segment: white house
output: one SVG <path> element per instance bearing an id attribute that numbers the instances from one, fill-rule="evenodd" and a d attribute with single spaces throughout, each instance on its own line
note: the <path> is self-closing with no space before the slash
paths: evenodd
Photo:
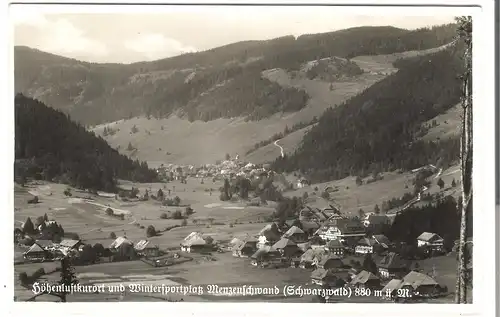
<path id="1" fill-rule="evenodd" d="M 428 246 L 432 248 L 442 248 L 444 244 L 444 239 L 437 234 L 428 232 L 424 232 L 418 237 L 417 238 L 417 246 L 420 247 L 424 246 Z"/>

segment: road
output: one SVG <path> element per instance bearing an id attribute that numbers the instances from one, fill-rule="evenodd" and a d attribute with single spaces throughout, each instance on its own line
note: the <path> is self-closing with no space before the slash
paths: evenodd
<path id="1" fill-rule="evenodd" d="M 284 151 L 283 147 L 278 144 L 279 143 L 277 142 L 281 140 L 276 140 L 275 142 L 274 140 L 274 145 L 278 147 L 279 147 L 279 148 L 281 152 L 281 157 L 284 157 Z"/>

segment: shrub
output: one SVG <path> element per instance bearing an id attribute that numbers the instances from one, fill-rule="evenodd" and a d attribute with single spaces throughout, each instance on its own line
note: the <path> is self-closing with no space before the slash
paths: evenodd
<path id="1" fill-rule="evenodd" d="M 147 238 L 148 237 L 153 237 L 157 235 L 156 231 L 154 227 L 155 226 L 149 225 L 146 231 Z"/>
<path id="2" fill-rule="evenodd" d="M 163 212 L 160 216 L 160 219 L 168 219 L 168 217 L 167 213 Z"/>
<path id="3" fill-rule="evenodd" d="M 110 208 L 107 208 L 105 211 L 105 213 L 109 216 L 110 216 L 114 215 L 114 211 Z"/>
<path id="4" fill-rule="evenodd" d="M 183 219 L 182 212 L 180 210 L 176 210 L 173 214 L 173 217 L 171 218 L 176 219 Z"/>
<path id="5" fill-rule="evenodd" d="M 181 226 L 187 226 L 187 220 L 185 219 L 183 219 L 181 223 Z"/>
<path id="6" fill-rule="evenodd" d="M 194 212 L 194 210 L 190 207 L 186 207 L 185 212 L 187 216 L 188 214 L 188 216 L 193 214 Z"/>
<path id="7" fill-rule="evenodd" d="M 20 282 L 21 282 L 22 285 L 24 285 L 28 284 L 28 276 L 26 272 L 21 272 L 18 277 Z"/>
<path id="8" fill-rule="evenodd" d="M 116 234 L 113 232 L 112 231 L 109 235 L 109 238 L 112 239 L 116 239 Z"/>

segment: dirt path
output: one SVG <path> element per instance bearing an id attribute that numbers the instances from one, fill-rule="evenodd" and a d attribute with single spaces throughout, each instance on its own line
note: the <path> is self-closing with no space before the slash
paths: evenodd
<path id="1" fill-rule="evenodd" d="M 278 147 L 279 147 L 279 148 L 281 152 L 281 157 L 284 157 L 284 151 L 283 147 L 278 144 L 278 141 L 280 140 L 276 140 L 275 142 L 274 140 L 274 145 Z"/>

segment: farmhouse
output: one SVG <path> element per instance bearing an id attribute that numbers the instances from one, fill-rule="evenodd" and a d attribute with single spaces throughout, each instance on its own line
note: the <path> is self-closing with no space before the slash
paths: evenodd
<path id="1" fill-rule="evenodd" d="M 115 250 L 119 249 L 122 244 L 128 244 L 132 246 L 133 246 L 133 242 L 128 239 L 125 237 L 118 237 L 110 244 L 109 249 L 113 250 L 114 248 Z"/>
<path id="2" fill-rule="evenodd" d="M 422 247 L 424 246 L 428 247 L 432 250 L 440 251 L 443 250 L 444 244 L 444 239 L 442 238 L 438 235 L 434 233 L 427 232 L 423 232 L 420 236 L 417 237 L 417 245 L 418 247 Z"/>
<path id="3" fill-rule="evenodd" d="M 391 223 L 389 217 L 386 215 L 372 213 L 368 215 L 367 216 L 363 222 L 363 225 L 373 234 L 379 234 L 383 232 L 390 224 Z"/>
<path id="4" fill-rule="evenodd" d="M 280 258 L 280 253 L 274 250 L 273 249 L 272 251 L 270 247 L 263 247 L 265 248 L 258 249 L 251 257 L 252 260 L 251 263 L 254 267 L 255 266 L 263 265 L 264 263 L 269 261 L 274 258 Z"/>
<path id="5" fill-rule="evenodd" d="M 391 279 L 382 289 L 382 296 L 387 298 L 390 299 L 394 298 L 397 294 L 397 291 L 401 288 L 402 284 L 402 280 L 400 279 Z"/>
<path id="6" fill-rule="evenodd" d="M 240 257 L 249 257 L 253 254 L 254 254 L 257 249 L 256 245 L 257 241 L 254 239 L 250 239 L 245 241 L 241 241 L 235 244 L 232 248 L 233 253 L 232 251 L 233 256 Z"/>
<path id="7" fill-rule="evenodd" d="M 340 257 L 334 255 L 330 255 L 328 256 L 323 256 L 320 260 L 316 262 L 316 267 L 319 268 L 327 270 L 333 270 L 331 269 L 338 270 L 344 268 L 344 264 L 340 258 Z"/>
<path id="8" fill-rule="evenodd" d="M 323 269 L 319 268 L 312 272 L 311 277 L 311 282 L 316 285 L 334 287 L 341 287 L 345 285 L 348 278 L 347 274 L 334 273 L 328 270 Z"/>
<path id="9" fill-rule="evenodd" d="M 325 246 L 324 247 L 326 251 L 330 252 L 330 253 L 341 257 L 344 256 L 345 250 L 345 246 L 338 240 L 332 240 L 328 242 L 327 242 Z"/>
<path id="10" fill-rule="evenodd" d="M 321 259 L 325 254 L 326 253 L 324 249 L 316 248 L 318 249 L 310 249 L 305 252 L 301 257 L 299 266 L 305 269 L 314 267 L 315 263 L 317 263 L 321 261 Z"/>
<path id="11" fill-rule="evenodd" d="M 84 245 L 82 241 L 81 240 L 65 239 L 61 241 L 61 243 L 59 245 L 59 250 L 65 254 L 71 253 L 72 252 L 76 252 L 80 250 L 83 246 Z"/>
<path id="12" fill-rule="evenodd" d="M 289 239 L 285 238 L 282 238 L 272 246 L 272 249 L 275 250 L 279 251 L 282 255 L 289 257 L 290 257 L 296 254 L 300 251 L 296 243 Z"/>
<path id="13" fill-rule="evenodd" d="M 43 261 L 47 258 L 48 254 L 48 252 L 41 246 L 36 243 L 34 243 L 23 255 L 26 260 L 35 261 Z"/>
<path id="14" fill-rule="evenodd" d="M 159 250 L 158 246 L 155 246 L 151 245 L 150 241 L 146 240 L 141 240 L 135 244 L 134 248 L 137 254 L 140 255 L 147 257 L 154 257 L 159 256 Z"/>
<path id="15" fill-rule="evenodd" d="M 389 252 L 384 258 L 382 258 L 378 266 L 379 273 L 382 279 L 389 279 L 396 278 L 404 276 L 408 271 L 409 265 L 408 261 L 404 260 L 397 254 L 393 252 Z"/>
<path id="16" fill-rule="evenodd" d="M 355 241 L 362 237 L 366 235 L 365 229 L 362 224 L 358 220 L 354 219 L 349 219 L 344 218 L 340 219 L 329 220 L 329 223 L 320 228 L 317 233 L 323 240 L 328 241 L 337 239 L 341 241 L 349 241 L 353 240 Z"/>
<path id="17" fill-rule="evenodd" d="M 370 272 L 363 270 L 355 276 L 354 277 L 350 283 L 352 285 L 358 288 L 365 288 L 376 289 L 380 288 L 381 285 L 380 280 L 377 276 Z"/>
<path id="18" fill-rule="evenodd" d="M 260 248 L 264 246 L 269 246 L 280 240 L 281 236 L 278 228 L 275 222 L 272 223 L 267 225 L 259 232 L 257 247 Z"/>
<path id="19" fill-rule="evenodd" d="M 419 296 L 430 296 L 437 295 L 446 290 L 442 287 L 434 279 L 429 276 L 419 272 L 411 271 L 404 277 L 402 281 L 401 288 L 405 289 L 408 288 L 410 289 L 410 293 Z"/>
<path id="20" fill-rule="evenodd" d="M 359 240 L 355 248 L 355 253 L 358 254 L 372 254 L 374 253 L 379 254 L 387 250 L 389 247 L 386 242 L 388 242 L 388 239 L 384 236 L 383 235 L 379 235 L 379 239 L 378 239 L 374 236 L 373 236 L 369 238 L 366 237 Z M 385 242 L 380 242 L 383 241 Z"/>
<path id="21" fill-rule="evenodd" d="M 299 243 L 306 242 L 307 240 L 307 235 L 303 230 L 296 226 L 292 226 L 283 236 L 285 238 L 287 238 L 295 242 L 295 243 Z"/>
<path id="22" fill-rule="evenodd" d="M 34 242 L 43 248 L 43 249 L 48 251 L 51 250 L 55 249 L 55 246 L 51 240 L 37 240 Z"/>
<path id="23" fill-rule="evenodd" d="M 297 184 L 297 188 L 302 188 L 306 187 L 310 185 L 310 182 L 308 180 L 304 179 L 299 179 L 301 180 L 298 180 Z"/>
<path id="24" fill-rule="evenodd" d="M 214 250 L 212 245 L 213 239 L 210 237 L 204 237 L 201 233 L 197 232 L 193 232 L 185 238 L 181 244 L 181 251 L 190 253 L 193 252 L 205 252 Z"/>

